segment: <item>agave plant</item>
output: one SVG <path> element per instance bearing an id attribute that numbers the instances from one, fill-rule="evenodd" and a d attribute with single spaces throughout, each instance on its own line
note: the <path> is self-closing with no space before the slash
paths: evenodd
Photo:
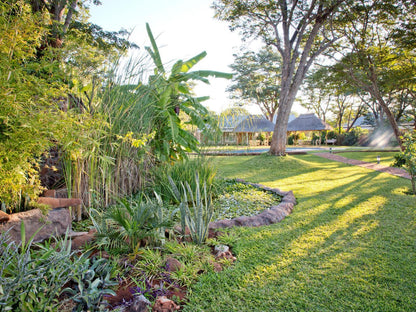
<path id="1" fill-rule="evenodd" d="M 194 191 L 186 180 L 185 183 L 181 182 L 182 195 L 173 180 L 169 176 L 169 181 L 172 187 L 172 191 L 180 202 L 181 223 L 182 231 L 184 233 L 188 227 L 192 239 L 196 244 L 200 244 L 204 243 L 208 235 L 209 224 L 213 217 L 214 211 L 212 203 L 211 193 L 207 189 L 206 183 L 204 182 L 201 190 L 198 176 L 195 177 L 195 189 Z"/>

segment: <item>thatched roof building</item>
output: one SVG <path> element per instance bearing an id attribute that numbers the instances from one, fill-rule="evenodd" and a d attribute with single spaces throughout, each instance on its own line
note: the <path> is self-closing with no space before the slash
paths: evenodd
<path id="1" fill-rule="evenodd" d="M 251 133 L 268 132 L 272 132 L 274 129 L 274 124 L 263 116 L 259 115 L 251 115 L 239 123 L 236 127 L 233 132 L 238 133 Z"/>
<path id="2" fill-rule="evenodd" d="M 288 132 L 295 131 L 314 131 L 331 130 L 332 128 L 331 126 L 325 123 L 314 114 L 310 113 L 311 114 L 303 114 L 298 117 L 289 123 L 287 129 Z"/>
<path id="3" fill-rule="evenodd" d="M 243 121 L 249 117 L 246 115 L 230 115 L 228 116 L 220 116 L 219 121 L 219 127 L 222 132 L 234 132 L 235 128 Z"/>

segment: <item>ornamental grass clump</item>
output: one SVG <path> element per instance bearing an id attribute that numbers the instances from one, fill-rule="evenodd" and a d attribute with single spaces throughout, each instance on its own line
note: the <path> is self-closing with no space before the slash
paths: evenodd
<path id="1" fill-rule="evenodd" d="M 185 159 L 171 163 L 164 163 L 154 167 L 152 171 L 152 178 L 154 181 L 148 187 L 148 188 L 156 191 L 166 203 L 179 203 L 180 200 L 177 200 L 175 195 L 173 192 L 169 178 L 173 181 L 176 186 L 176 188 L 181 189 L 181 185 L 182 181 L 187 181 L 195 193 L 197 186 L 196 182 L 197 177 L 199 185 L 203 185 L 205 183 L 208 189 L 210 189 L 215 186 L 216 182 L 215 178 L 217 173 L 217 169 L 210 160 L 204 157 L 194 157 L 196 158 Z"/>

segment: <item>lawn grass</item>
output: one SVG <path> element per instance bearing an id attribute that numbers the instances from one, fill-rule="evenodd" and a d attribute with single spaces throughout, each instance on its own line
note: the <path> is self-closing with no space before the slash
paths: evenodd
<path id="1" fill-rule="evenodd" d="M 360 160 L 373 163 L 377 163 L 377 156 L 380 156 L 380 164 L 386 166 L 391 166 L 394 161 L 394 156 L 398 154 L 400 152 L 345 152 L 341 153 L 336 154 L 344 157 L 353 159 Z"/>
<path id="2" fill-rule="evenodd" d="M 238 238 L 232 249 L 238 259 L 233 267 L 222 272 L 204 275 L 192 289 L 185 311 L 386 311 L 416 311 L 416 214 L 416 197 L 404 194 L 410 187 L 410 181 L 383 173 L 332 161 L 309 154 L 281 158 L 265 155 L 257 156 L 219 157 L 215 159 L 221 175 L 228 178 L 239 178 L 287 190 L 293 190 L 298 202 L 292 214 L 280 223 L 258 228 L 236 228 L 232 231 Z"/>

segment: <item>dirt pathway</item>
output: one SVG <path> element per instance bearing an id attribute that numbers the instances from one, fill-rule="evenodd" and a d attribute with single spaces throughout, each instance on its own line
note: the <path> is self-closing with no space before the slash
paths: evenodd
<path id="1" fill-rule="evenodd" d="M 379 164 L 371 163 L 353 159 L 350 159 L 345 157 L 330 153 L 316 153 L 313 155 L 315 155 L 335 161 L 341 162 L 352 165 L 360 166 L 365 168 L 374 170 L 386 173 L 400 177 L 410 179 L 410 176 L 404 169 L 392 167 L 387 167 Z"/>

